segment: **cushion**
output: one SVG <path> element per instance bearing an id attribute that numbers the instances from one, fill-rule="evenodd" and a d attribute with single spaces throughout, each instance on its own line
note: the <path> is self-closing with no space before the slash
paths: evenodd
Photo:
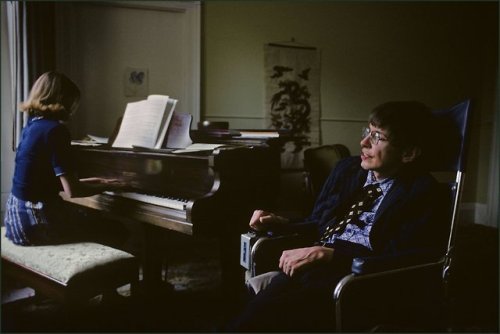
<path id="1" fill-rule="evenodd" d="M 15 245 L 5 237 L 5 227 L 1 227 L 1 250 L 2 258 L 19 265 L 28 268 L 37 273 L 50 278 L 64 285 L 68 285 L 73 280 L 79 281 L 86 276 L 97 278 L 96 276 L 112 275 L 117 271 L 124 271 L 133 275 L 137 269 L 137 265 L 135 257 L 129 253 L 100 244 L 91 242 L 81 242 L 42 246 L 23 246 Z"/>

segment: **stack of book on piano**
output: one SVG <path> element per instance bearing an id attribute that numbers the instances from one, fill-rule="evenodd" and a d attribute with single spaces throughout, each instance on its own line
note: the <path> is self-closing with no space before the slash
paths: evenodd
<path id="1" fill-rule="evenodd" d="M 253 129 L 251 130 L 238 130 L 239 134 L 239 138 L 246 139 L 246 138 L 251 139 L 265 139 L 276 138 L 280 137 L 280 134 L 278 130 L 263 130 Z"/>

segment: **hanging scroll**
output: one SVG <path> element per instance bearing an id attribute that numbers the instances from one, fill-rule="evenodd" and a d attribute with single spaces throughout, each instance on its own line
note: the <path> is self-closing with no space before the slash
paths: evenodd
<path id="1" fill-rule="evenodd" d="M 292 41 L 292 45 L 288 44 L 265 44 L 266 105 L 266 119 L 267 127 L 278 130 L 287 130 L 293 139 L 285 144 L 281 156 L 282 168 L 303 168 L 303 152 L 306 147 L 320 145 L 320 67 L 319 52 L 316 48 L 299 46 Z"/>

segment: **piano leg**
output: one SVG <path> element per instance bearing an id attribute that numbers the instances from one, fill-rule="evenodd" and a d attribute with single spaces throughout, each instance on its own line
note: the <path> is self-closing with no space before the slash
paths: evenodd
<path id="1" fill-rule="evenodd" d="M 162 296 L 171 293 L 173 290 L 173 286 L 166 281 L 167 270 L 168 268 L 167 259 L 168 231 L 153 225 L 147 224 L 143 224 L 144 232 L 143 240 L 142 269 L 142 283 L 146 294 L 150 297 L 160 294 Z"/>

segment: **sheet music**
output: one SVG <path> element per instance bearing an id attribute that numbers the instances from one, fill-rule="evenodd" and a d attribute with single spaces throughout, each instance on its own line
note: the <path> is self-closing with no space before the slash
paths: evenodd
<path id="1" fill-rule="evenodd" d="M 162 120 L 161 126 L 155 147 L 156 148 L 158 149 L 162 147 L 168 129 L 171 122 L 176 105 L 178 101 L 178 100 L 170 98 L 169 97 L 167 102 L 166 107 L 168 111 L 164 116 L 165 120 Z M 152 95 L 147 98 L 155 97 L 157 95 Z"/>
<path id="2" fill-rule="evenodd" d="M 110 138 L 104 137 L 95 136 L 93 135 L 87 134 L 87 135 L 89 138 L 97 143 L 102 144 L 107 144 L 109 139 Z"/>
<path id="3" fill-rule="evenodd" d="M 155 147 L 159 136 L 161 126 L 164 121 L 166 107 L 169 99 L 167 95 L 160 99 L 159 96 L 151 99 L 128 103 L 122 120 L 118 134 L 112 146 L 117 147 L 132 148 L 133 145 L 148 147 Z"/>

